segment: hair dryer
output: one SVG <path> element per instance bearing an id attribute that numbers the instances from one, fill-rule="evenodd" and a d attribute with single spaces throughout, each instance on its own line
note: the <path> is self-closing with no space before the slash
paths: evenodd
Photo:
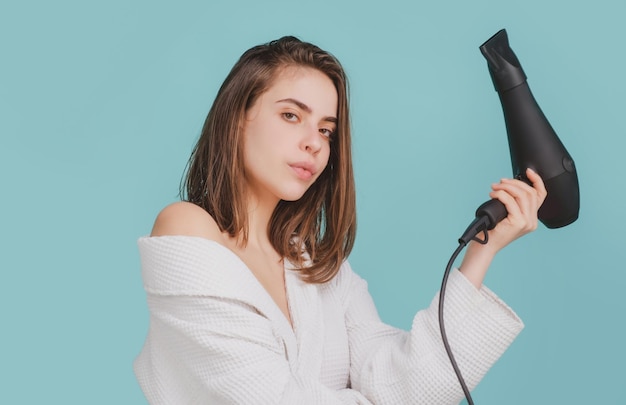
<path id="1" fill-rule="evenodd" d="M 526 168 L 531 168 L 541 176 L 547 189 L 547 196 L 538 212 L 538 218 L 549 228 L 559 228 L 570 224 L 578 218 L 579 208 L 579 191 L 577 175 L 574 162 L 549 123 L 534 98 L 526 81 L 526 77 L 516 56 L 509 46 L 506 30 L 502 29 L 480 46 L 480 51 L 487 60 L 491 78 L 499 95 L 504 114 L 514 178 L 529 182 L 525 175 Z M 476 217 L 458 241 L 459 245 L 448 262 L 440 291 L 439 310 L 439 321 L 441 334 L 444 346 L 460 383 L 469 405 L 474 404 L 470 393 L 463 379 L 447 340 L 444 324 L 444 298 L 448 276 L 456 257 L 471 239 L 484 244 L 488 242 L 488 230 L 492 229 L 508 215 L 505 206 L 499 200 L 493 199 L 481 205 L 476 212 Z M 480 240 L 475 236 L 484 232 L 484 239 Z"/>
<path id="2" fill-rule="evenodd" d="M 506 30 L 502 29 L 480 46 L 480 51 L 486 59 L 492 80 L 499 95 L 504 115 L 514 177 L 528 182 L 524 172 L 529 167 L 541 176 L 547 189 L 547 197 L 538 212 L 538 218 L 547 228 L 559 228 L 570 224 L 578 218 L 579 206 L 579 191 L 577 175 L 573 160 L 561 142 L 535 100 L 526 81 L 526 76 L 516 56 L 509 46 Z M 476 212 L 476 219 L 459 241 L 466 244 L 478 234 L 494 228 L 496 224 L 508 215 L 502 203 L 494 199 L 482 204 Z"/>

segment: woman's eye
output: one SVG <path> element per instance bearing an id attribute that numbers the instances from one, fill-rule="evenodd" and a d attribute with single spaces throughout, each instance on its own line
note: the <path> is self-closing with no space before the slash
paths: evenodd
<path id="1" fill-rule="evenodd" d="M 335 131 L 325 128 L 320 128 L 320 130 L 319 130 L 322 135 L 328 138 L 330 138 L 334 132 Z"/>
<path id="2" fill-rule="evenodd" d="M 284 112 L 283 114 L 282 112 L 283 118 L 284 118 L 288 121 L 293 122 L 297 121 L 298 119 L 297 115 L 293 113 L 289 112 Z"/>

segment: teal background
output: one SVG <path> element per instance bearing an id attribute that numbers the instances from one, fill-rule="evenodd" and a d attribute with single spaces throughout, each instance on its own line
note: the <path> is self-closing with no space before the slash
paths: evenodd
<path id="1" fill-rule="evenodd" d="M 476 404 L 626 404 L 624 311 L 624 234 L 626 198 L 623 157 L 626 145 L 624 52 L 626 3 L 622 1 L 442 1 L 438 2 L 282 1 L 179 2 L 131 1 L 86 2 L 66 1 L 3 2 L 0 6 L 0 230 L 0 382 L 0 404 L 145 404 L 130 367 L 147 333 L 148 319 L 135 239 L 150 232 L 153 219 L 162 207 L 176 200 L 185 164 L 217 89 L 240 54 L 249 47 L 290 33 L 332 52 L 344 63 L 351 83 L 359 232 L 351 263 L 366 280 L 384 321 L 408 329 L 415 311 L 427 305 L 438 288 L 445 265 L 476 207 L 487 198 L 490 183 L 512 174 L 501 109 L 478 46 L 501 28 L 506 28 L 539 104 L 577 163 L 581 192 L 580 220 L 560 230 L 540 229 L 510 246 L 497 257 L 485 282 L 522 316 L 527 327 L 473 393 Z"/>

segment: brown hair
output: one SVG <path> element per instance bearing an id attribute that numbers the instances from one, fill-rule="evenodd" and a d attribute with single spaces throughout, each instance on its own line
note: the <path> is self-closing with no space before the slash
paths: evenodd
<path id="1" fill-rule="evenodd" d="M 205 209 L 214 219 L 222 231 L 233 237 L 241 235 L 246 244 L 248 233 L 246 203 L 244 184 L 243 153 L 243 122 L 246 112 L 271 85 L 274 79 L 284 68 L 289 66 L 314 68 L 328 76 L 334 84 L 338 94 L 337 128 L 330 145 L 330 157 L 326 168 L 315 182 L 298 201 L 280 201 L 273 213 L 268 228 L 268 235 L 273 246 L 280 255 L 287 258 L 299 268 L 305 281 L 312 283 L 323 283 L 333 278 L 353 247 L 356 230 L 356 211 L 351 149 L 347 78 L 341 65 L 334 56 L 313 45 L 289 36 L 250 49 L 244 53 L 232 69 L 219 90 L 189 161 L 185 182 L 186 199 Z M 303 248 L 311 260 L 303 256 Z"/>

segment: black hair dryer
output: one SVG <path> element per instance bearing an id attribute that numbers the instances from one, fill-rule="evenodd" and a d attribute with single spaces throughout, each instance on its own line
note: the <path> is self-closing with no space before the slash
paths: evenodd
<path id="1" fill-rule="evenodd" d="M 549 228 L 559 228 L 570 224 L 578 218 L 579 208 L 579 189 L 576 169 L 573 160 L 559 139 L 534 98 L 526 81 L 526 76 L 516 56 L 509 46 L 506 30 L 502 29 L 480 46 L 480 51 L 487 60 L 491 78 L 499 95 L 504 115 L 514 177 L 528 182 L 525 173 L 526 168 L 531 168 L 541 176 L 548 192 L 547 197 L 538 213 L 539 220 Z M 477 217 L 487 217 L 486 228 L 491 229 L 508 215 L 504 205 L 497 200 L 491 200 L 480 206 L 476 213 Z M 485 231 L 479 228 L 478 232 Z M 475 237 L 476 233 L 468 238 Z"/>

